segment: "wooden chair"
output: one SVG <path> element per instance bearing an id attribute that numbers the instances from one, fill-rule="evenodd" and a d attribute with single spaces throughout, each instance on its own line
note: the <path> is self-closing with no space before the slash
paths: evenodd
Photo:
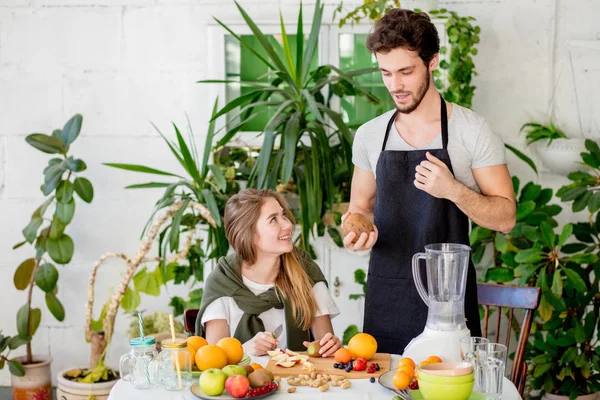
<path id="1" fill-rule="evenodd" d="M 199 309 L 185 309 L 184 312 L 184 325 L 185 331 L 190 333 L 195 334 L 195 325 L 197 316 L 199 312 Z"/>
<path id="2" fill-rule="evenodd" d="M 500 323 L 503 312 L 502 308 L 509 308 L 508 323 L 505 346 L 509 347 L 512 331 L 513 313 L 514 309 L 524 309 L 525 312 L 520 332 L 514 359 L 512 372 L 510 378 L 522 396 L 525 385 L 527 370 L 527 366 L 524 360 L 525 349 L 527 344 L 535 311 L 539 305 L 541 294 L 540 288 L 534 287 L 520 287 L 492 284 L 478 283 L 477 286 L 479 304 L 484 306 L 485 310 L 484 319 L 483 336 L 487 337 L 488 329 L 489 307 L 498 307 L 498 316 L 496 324 L 495 342 L 499 342 L 500 330 Z"/>

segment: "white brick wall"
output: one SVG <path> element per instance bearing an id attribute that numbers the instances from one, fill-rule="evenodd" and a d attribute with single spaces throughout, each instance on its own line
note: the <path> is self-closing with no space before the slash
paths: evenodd
<path id="1" fill-rule="evenodd" d="M 100 165 L 104 162 L 124 162 L 145 164 L 177 172 L 178 167 L 149 122 L 154 122 L 166 133 L 171 134 L 170 120 L 185 128 L 185 113 L 189 114 L 198 143 L 202 143 L 216 90 L 194 83 L 208 78 L 212 56 L 207 41 L 207 26 L 213 15 L 225 21 L 240 21 L 236 7 L 227 0 L 0 0 L 0 224 L 0 274 L 1 327 L 7 335 L 15 332 L 15 312 L 27 297 L 13 288 L 12 279 L 16 265 L 32 254 L 29 248 L 10 250 L 21 238 L 21 231 L 35 208 L 43 201 L 39 188 L 47 158 L 24 143 L 24 135 L 58 128 L 77 111 L 84 116 L 82 136 L 73 147 L 73 153 L 89 164 L 85 175 L 94 183 L 96 194 L 93 204 L 78 203 L 75 219 L 68 231 L 77 245 L 73 263 L 60 269 L 59 296 L 66 308 L 66 322 L 59 324 L 44 310 L 42 324 L 34 340 L 34 351 L 53 354 L 53 372 L 77 364 L 85 364 L 90 350 L 82 337 L 88 276 L 95 260 L 105 251 L 135 252 L 141 230 L 160 191 L 125 191 L 124 185 L 158 179 L 154 176 L 122 172 Z M 600 29 L 592 18 L 600 12 L 600 4 L 594 0 L 529 0 L 511 1 L 473 0 L 440 0 L 440 5 L 477 18 L 482 30 L 477 67 L 475 110 L 486 117 L 507 142 L 523 148 L 524 138 L 516 133 L 526 119 L 544 117 L 553 93 L 553 82 L 559 82 L 554 108 L 558 122 L 567 124 L 569 135 L 578 128 L 574 94 L 565 45 L 570 40 L 599 40 Z M 240 3 L 257 19 L 278 22 L 279 8 L 294 24 L 298 0 L 244 0 Z M 116 283 L 123 265 L 115 261 L 104 266 L 97 282 L 97 311 Z M 115 365 L 119 355 L 126 351 L 127 341 L 119 338 L 128 324 L 121 315 L 117 321 L 115 340 L 109 351 L 109 365 Z M 142 307 L 148 310 L 167 309 L 166 297 L 154 298 L 142 297 Z M 509 155 L 510 170 L 526 179 L 537 179 L 524 165 Z M 558 188 L 565 180 L 543 173 L 538 181 Z M 0 385 L 10 384 L 7 370 L 0 373 Z M 314 1 L 304 1 L 307 23 Z M 331 6 L 323 20 L 331 21 Z M 34 304 L 43 300 L 36 290 Z"/>

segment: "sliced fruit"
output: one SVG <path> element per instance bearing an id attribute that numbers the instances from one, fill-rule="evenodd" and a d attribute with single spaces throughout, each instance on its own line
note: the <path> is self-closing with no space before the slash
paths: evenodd
<path id="1" fill-rule="evenodd" d="M 277 362 L 276 365 L 279 366 L 287 368 L 292 367 L 297 364 L 295 363 L 297 362 L 289 361 L 284 361 L 280 362 Z"/>

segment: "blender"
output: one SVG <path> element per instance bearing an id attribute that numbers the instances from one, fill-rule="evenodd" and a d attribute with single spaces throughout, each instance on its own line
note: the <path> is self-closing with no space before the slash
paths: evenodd
<path id="1" fill-rule="evenodd" d="M 430 244 L 425 246 L 425 253 L 418 253 L 413 256 L 412 265 L 413 276 L 418 293 L 428 307 L 428 313 L 426 325 L 423 333 L 411 340 L 404 350 L 403 356 L 412 358 L 417 364 L 431 355 L 440 356 L 443 361 L 460 361 L 460 339 L 471 335 L 467 327 L 464 310 L 464 304 L 468 267 L 471 248 L 465 245 L 446 243 Z M 427 290 L 423 284 L 421 277 L 419 262 L 422 258 L 426 261 Z"/>

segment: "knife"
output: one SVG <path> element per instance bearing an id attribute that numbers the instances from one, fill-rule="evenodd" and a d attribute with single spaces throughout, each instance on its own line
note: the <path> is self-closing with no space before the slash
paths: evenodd
<path id="1" fill-rule="evenodd" d="M 283 329 L 283 325 L 281 323 L 272 333 L 272 337 L 276 339 L 280 338 L 279 337 L 282 333 Z"/>

